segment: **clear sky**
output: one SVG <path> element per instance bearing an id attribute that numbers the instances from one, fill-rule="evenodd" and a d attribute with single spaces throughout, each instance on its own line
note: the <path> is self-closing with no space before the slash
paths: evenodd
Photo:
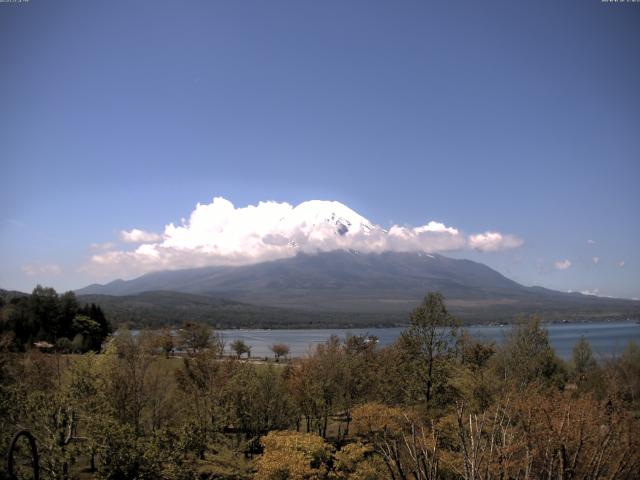
<path id="1" fill-rule="evenodd" d="M 117 277 L 111 270 L 98 271 L 92 255 L 137 248 L 121 234 L 134 228 L 163 235 L 166 225 L 190 216 L 197 203 L 207 204 L 222 196 L 239 208 L 269 200 L 295 205 L 311 199 L 337 200 L 385 229 L 394 224 L 415 227 L 435 220 L 469 235 L 489 231 L 510 234 L 522 240 L 520 245 L 488 252 L 466 247 L 444 253 L 482 261 L 523 284 L 633 298 L 640 294 L 640 3 L 604 3 L 599 0 L 563 1 L 289 1 L 70 1 L 30 0 L 25 3 L 0 3 L 0 288 L 31 290 L 37 282 L 63 290 Z"/>

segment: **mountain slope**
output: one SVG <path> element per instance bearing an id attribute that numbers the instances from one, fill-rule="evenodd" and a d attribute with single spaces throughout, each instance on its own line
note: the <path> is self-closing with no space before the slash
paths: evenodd
<path id="1" fill-rule="evenodd" d="M 467 321 L 506 321 L 521 313 L 539 313 L 548 319 L 593 318 L 640 315 L 640 302 L 563 293 L 536 287 L 524 287 L 480 263 L 421 253 L 403 253 L 361 254 L 344 250 L 314 254 L 300 254 L 292 258 L 238 267 L 211 267 L 174 271 L 154 272 L 129 281 L 120 280 L 104 285 L 92 285 L 80 290 L 77 294 L 134 295 L 150 291 L 169 291 L 214 298 L 223 298 L 249 305 L 292 311 L 347 317 L 351 314 L 385 315 L 390 319 L 405 318 L 427 291 L 439 291 L 444 295 L 452 311 Z"/>
<path id="2" fill-rule="evenodd" d="M 306 290 L 311 289 L 323 291 L 334 290 L 336 294 L 344 293 L 345 289 L 358 296 L 376 297 L 380 290 L 396 292 L 435 290 L 454 296 L 459 292 L 474 296 L 486 290 L 510 291 L 525 288 L 484 265 L 467 260 L 459 260 L 437 255 L 409 253 L 362 254 L 346 251 L 321 252 L 315 255 L 299 254 L 293 258 L 236 267 L 211 267 L 150 273 L 129 281 L 117 280 L 106 285 L 91 285 L 76 292 L 80 294 L 95 293 L 122 295 L 154 290 L 169 290 L 195 294 L 222 295 L 232 298 L 256 294 L 262 292 L 271 297 L 289 297 L 292 290 Z"/>

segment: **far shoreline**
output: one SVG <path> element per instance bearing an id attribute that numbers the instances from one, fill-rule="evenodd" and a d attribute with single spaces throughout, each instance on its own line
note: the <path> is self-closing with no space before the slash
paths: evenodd
<path id="1" fill-rule="evenodd" d="M 340 324 L 316 324 L 305 326 L 297 325 L 287 326 L 289 325 L 263 326 L 235 326 L 207 325 L 216 331 L 297 331 L 320 330 L 352 330 L 375 329 L 387 329 L 406 328 L 411 324 L 407 322 L 406 323 L 386 324 L 338 325 Z M 541 325 L 585 324 L 604 323 L 640 323 L 640 317 L 626 317 L 614 317 L 596 318 L 592 317 L 576 319 L 552 320 L 541 320 Z M 458 326 L 460 328 L 505 327 L 519 324 L 520 319 L 515 318 L 510 321 L 497 322 L 469 323 L 460 322 Z M 131 331 L 157 331 L 166 328 L 173 330 L 178 330 L 182 327 L 178 325 L 165 325 L 149 327 L 145 326 L 129 325 L 126 322 L 115 327 L 114 332 L 120 329 L 127 329 Z M 534 315 L 521 317 L 526 321 Z"/>

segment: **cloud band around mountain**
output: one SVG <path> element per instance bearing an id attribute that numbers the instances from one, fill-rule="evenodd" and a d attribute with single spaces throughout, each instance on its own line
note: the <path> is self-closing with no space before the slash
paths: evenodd
<path id="1" fill-rule="evenodd" d="M 457 229 L 435 221 L 416 227 L 393 225 L 388 230 L 374 224 L 348 207 L 338 202 L 312 200 L 293 206 L 285 202 L 269 201 L 238 208 L 222 197 L 216 197 L 210 204 L 198 204 L 187 220 L 176 226 L 172 223 L 166 225 L 162 235 L 138 229 L 120 232 L 122 242 L 141 244 L 133 250 L 116 249 L 93 255 L 87 269 L 94 273 L 131 275 L 154 270 L 184 268 L 213 265 L 239 265 L 290 257 L 300 252 L 312 253 L 340 249 L 349 249 L 363 252 L 406 251 L 443 252 L 468 248 L 484 252 L 491 252 L 518 247 L 523 244 L 523 240 L 513 235 L 490 231 L 467 236 Z"/>

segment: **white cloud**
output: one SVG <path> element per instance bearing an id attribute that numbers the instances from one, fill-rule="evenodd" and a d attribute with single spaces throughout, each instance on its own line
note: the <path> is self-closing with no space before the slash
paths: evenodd
<path id="1" fill-rule="evenodd" d="M 466 243 L 465 237 L 456 228 L 448 227 L 441 223 L 432 221 L 427 224 L 422 226 L 413 228 L 402 226 L 394 225 L 386 232 L 381 230 L 378 234 L 379 238 L 378 241 L 379 247 L 375 251 L 382 251 L 386 250 L 397 251 L 415 251 L 420 250 L 428 252 L 441 252 L 461 249 L 465 247 Z"/>
<path id="2" fill-rule="evenodd" d="M 570 260 L 566 259 L 565 260 L 561 260 L 557 261 L 554 263 L 554 267 L 559 270 L 565 270 L 569 268 L 572 264 Z"/>
<path id="3" fill-rule="evenodd" d="M 26 265 L 22 267 L 22 271 L 29 277 L 40 276 L 56 276 L 62 274 L 62 269 L 58 265 L 52 264 L 45 264 L 43 265 Z"/>
<path id="4" fill-rule="evenodd" d="M 622 260 L 618 262 L 617 265 L 619 268 L 623 268 L 625 266 L 625 262 L 626 261 Z"/>
<path id="5" fill-rule="evenodd" d="M 596 241 L 591 239 L 588 239 L 587 242 L 587 244 L 592 245 L 596 244 Z"/>
<path id="6" fill-rule="evenodd" d="M 136 229 L 121 232 L 122 241 L 142 243 L 132 250 L 112 250 L 92 255 L 90 265 L 84 269 L 96 274 L 132 275 L 153 270 L 184 268 L 211 265 L 240 265 L 294 256 L 298 252 L 312 252 L 340 249 L 350 249 L 364 252 L 405 251 L 442 252 L 470 248 L 482 251 L 495 251 L 520 246 L 524 242 L 517 237 L 496 232 L 488 232 L 467 237 L 459 230 L 440 222 L 431 221 L 422 226 L 414 227 L 394 225 L 387 230 L 371 222 L 343 204 L 336 202 L 312 200 L 296 205 L 269 201 L 238 208 L 222 197 L 216 197 L 210 204 L 198 204 L 189 217 L 177 225 L 171 223 L 166 226 L 162 235 Z"/>
<path id="7" fill-rule="evenodd" d="M 141 230 L 135 228 L 129 231 L 123 230 L 120 233 L 120 238 L 123 242 L 132 243 L 138 243 L 155 242 L 161 240 L 161 236 L 155 233 Z"/>
<path id="8" fill-rule="evenodd" d="M 434 221 L 430 221 L 427 225 L 420 227 L 415 228 L 416 233 L 434 232 L 435 233 L 447 233 L 453 235 L 458 235 L 459 231 L 454 228 L 446 226 L 442 223 Z"/>
<path id="9" fill-rule="evenodd" d="M 491 232 L 489 231 L 481 234 L 470 235 L 468 241 L 470 247 L 483 252 L 492 252 L 506 249 L 515 248 L 520 246 L 525 242 L 521 239 L 512 235 L 504 235 L 498 232 Z"/>
<path id="10" fill-rule="evenodd" d="M 93 250 L 109 250 L 114 248 L 115 244 L 112 242 L 106 242 L 102 243 L 91 243 L 89 247 Z"/>
<path id="11" fill-rule="evenodd" d="M 580 291 L 581 294 L 585 295 L 596 296 L 600 296 L 600 292 L 598 288 L 593 288 L 595 289 L 588 289 Z"/>
<path id="12" fill-rule="evenodd" d="M 592 257 L 592 259 L 593 263 L 597 265 L 599 263 L 600 259 L 600 257 L 596 256 Z"/>

